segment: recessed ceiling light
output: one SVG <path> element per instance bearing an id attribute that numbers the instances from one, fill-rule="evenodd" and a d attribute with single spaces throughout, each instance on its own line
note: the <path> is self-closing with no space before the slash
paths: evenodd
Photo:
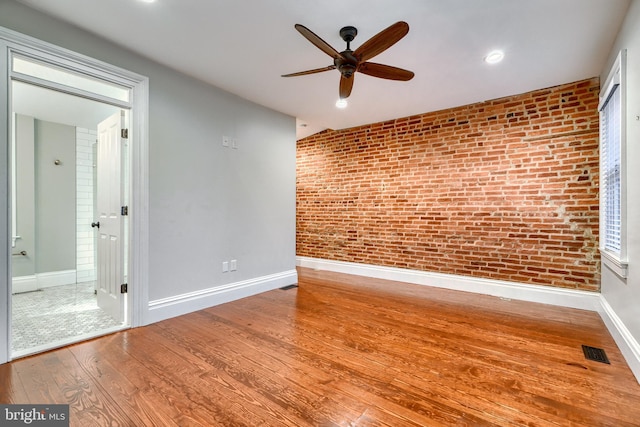
<path id="1" fill-rule="evenodd" d="M 152 3 L 156 1 L 157 0 L 138 0 L 145 3 Z"/>
<path id="2" fill-rule="evenodd" d="M 484 58 L 485 62 L 486 62 L 490 64 L 494 64 L 498 63 L 503 60 L 504 56 L 503 52 L 499 50 L 495 50 L 491 52 Z"/>
<path id="3" fill-rule="evenodd" d="M 342 98 L 340 98 L 340 99 L 336 101 L 336 107 L 342 109 L 346 108 L 348 104 L 346 99 Z"/>

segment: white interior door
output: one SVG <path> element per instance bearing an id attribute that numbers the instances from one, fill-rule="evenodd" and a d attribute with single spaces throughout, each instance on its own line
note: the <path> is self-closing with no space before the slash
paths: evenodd
<path id="1" fill-rule="evenodd" d="M 97 157 L 96 161 L 97 171 L 97 197 L 96 201 L 97 215 L 97 228 L 98 232 L 97 247 L 97 298 L 98 306 L 118 321 L 124 321 L 124 300 L 125 296 L 121 291 L 121 286 L 124 282 L 123 255 L 123 243 L 124 229 L 121 211 L 123 196 L 122 176 L 123 142 L 121 136 L 121 131 L 124 127 L 124 111 L 120 111 L 109 117 L 98 125 Z"/>

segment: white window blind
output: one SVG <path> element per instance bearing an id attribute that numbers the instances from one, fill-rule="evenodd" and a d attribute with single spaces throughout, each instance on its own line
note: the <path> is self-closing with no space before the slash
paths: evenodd
<path id="1" fill-rule="evenodd" d="M 603 210 L 600 221 L 604 221 L 604 236 L 602 236 L 604 249 L 619 256 L 621 252 L 621 106 L 620 85 L 614 85 L 601 110 L 601 164 L 603 169 L 601 173 L 601 197 L 603 197 Z"/>

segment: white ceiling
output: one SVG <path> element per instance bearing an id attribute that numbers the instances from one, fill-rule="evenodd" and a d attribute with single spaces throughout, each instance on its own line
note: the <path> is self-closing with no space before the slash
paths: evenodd
<path id="1" fill-rule="evenodd" d="M 340 129 L 467 104 L 575 81 L 599 75 L 629 4 L 629 0 L 256 0 L 159 0 L 150 4 L 137 0 L 19 0 L 25 4 L 78 26 L 163 64 L 252 101 L 298 118 L 298 138 L 327 128 Z M 340 52 L 346 47 L 338 33 L 341 26 L 354 25 L 360 33 L 352 43 L 352 50 L 383 29 L 401 19 L 410 25 L 409 35 L 372 60 L 414 71 L 416 76 L 409 82 L 388 81 L 357 73 L 347 109 L 337 110 L 339 72 L 335 70 L 301 77 L 281 78 L 282 74 L 332 65 L 332 59 L 303 38 L 294 28 L 295 23 L 304 24 Z M 492 49 L 503 49 L 506 56 L 501 64 L 490 66 L 482 59 Z"/>

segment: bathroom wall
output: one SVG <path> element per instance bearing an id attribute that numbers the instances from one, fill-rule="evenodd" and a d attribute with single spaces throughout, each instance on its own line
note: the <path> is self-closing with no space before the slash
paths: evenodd
<path id="1" fill-rule="evenodd" d="M 17 255 L 11 256 L 13 277 L 32 277 L 33 283 L 28 285 L 24 290 L 32 290 L 36 289 L 35 280 L 35 209 L 34 154 L 34 118 L 22 115 L 15 115 L 16 135 L 16 189 L 18 196 L 16 200 L 16 234 L 21 237 L 15 241 L 15 247 L 11 249 L 13 254 L 18 254 L 24 250 L 25 256 Z"/>
<path id="2" fill-rule="evenodd" d="M 40 120 L 23 115 L 16 115 L 16 214 L 18 239 L 12 253 L 12 275 L 14 279 L 13 293 L 29 291 L 44 287 L 76 282 L 76 186 L 81 184 L 92 185 L 91 159 L 83 159 L 82 163 L 88 163 L 90 180 L 76 184 L 76 131 L 74 127 Z M 81 196 L 86 198 L 91 209 L 84 216 L 92 215 L 93 190 L 83 185 Z M 82 240 L 82 250 L 93 251 L 93 246 Z M 83 260 L 83 269 L 90 269 L 85 264 L 94 260 L 92 255 Z M 90 146 L 79 150 L 89 150 L 88 157 L 92 157 Z M 17 255 L 24 251 L 27 255 Z M 94 234 L 90 232 L 88 238 Z"/>
<path id="3" fill-rule="evenodd" d="M 78 283 L 96 280 L 95 259 L 95 232 L 91 225 L 94 220 L 94 159 L 93 148 L 96 142 L 97 136 L 97 131 L 84 128 L 76 128 L 76 246 L 76 278 Z"/>
<path id="4" fill-rule="evenodd" d="M 35 197 L 36 273 L 42 273 L 75 270 L 76 256 L 75 232 L 76 228 L 76 194 L 75 129 L 70 126 L 38 120 L 35 120 Z"/>

